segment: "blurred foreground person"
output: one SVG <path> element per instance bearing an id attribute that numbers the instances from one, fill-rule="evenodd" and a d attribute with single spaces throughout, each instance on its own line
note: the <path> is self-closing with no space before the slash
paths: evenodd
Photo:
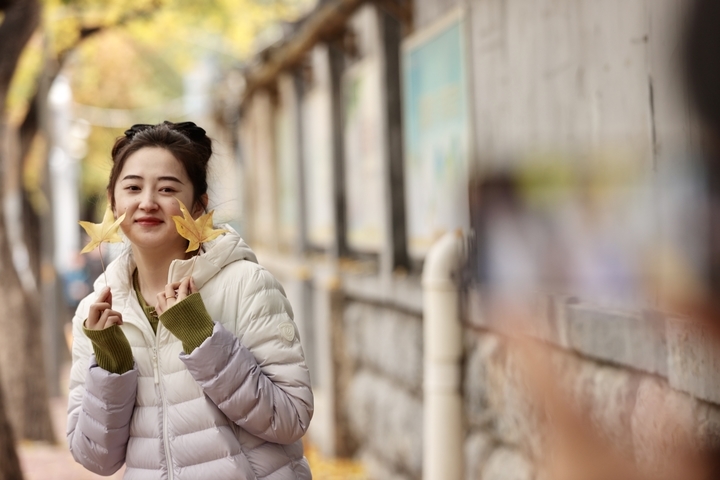
<path id="1" fill-rule="evenodd" d="M 712 322 L 720 325 L 720 90 L 718 86 L 720 79 L 720 30 L 717 25 L 720 20 L 720 2 L 712 0 L 693 0 L 685 31 L 683 59 L 685 64 L 683 70 L 689 96 L 693 106 L 701 118 L 701 141 L 702 145 L 701 166 L 705 179 L 705 186 L 707 190 L 708 224 L 706 241 L 708 254 L 705 284 L 705 298 L 708 302 L 707 307 L 712 303 Z"/>
<path id="2" fill-rule="evenodd" d="M 188 241 L 179 234 L 172 216 L 182 216 L 179 200 L 196 219 L 207 209 L 207 166 L 212 153 L 211 141 L 203 129 L 190 122 L 175 124 L 166 122 L 156 125 L 135 125 L 116 141 L 112 151 L 113 166 L 107 192 L 114 217 L 125 215 L 121 228 L 130 245 L 94 283 L 94 291 L 80 303 L 73 321 L 73 352 L 68 413 L 68 444 L 76 461 L 97 474 L 109 475 L 126 465 L 124 479 L 311 479 L 311 475 L 300 438 L 307 432 L 314 408 L 309 375 L 289 303 L 279 282 L 257 263 L 256 255 L 232 229 L 188 254 Z"/>
<path id="3" fill-rule="evenodd" d="M 672 388 L 665 378 L 582 357 L 571 349 L 556 348 L 536 339 L 544 334 L 538 318 L 561 304 L 585 303 L 610 310 L 631 311 L 665 340 L 666 317 L 679 317 L 701 332 L 704 345 L 690 344 L 687 350 L 720 351 L 720 87 L 720 0 L 694 0 L 686 2 L 688 8 L 682 35 L 682 64 L 685 85 L 702 125 L 702 148 L 693 185 L 702 197 L 693 205 L 699 228 L 687 234 L 703 246 L 700 265 L 692 264 L 679 244 L 670 254 L 676 276 L 667 280 L 670 286 L 658 300 L 652 263 L 666 261 L 657 245 L 655 225 L 642 222 L 658 211 L 649 192 L 655 179 L 620 162 L 605 161 L 598 169 L 588 162 L 531 164 L 502 171 L 484 172 L 471 182 L 470 194 L 473 228 L 477 236 L 477 250 L 470 268 L 481 293 L 480 329 L 491 325 L 489 336 L 498 330 L 506 334 L 491 363 L 506 390 L 528 397 L 527 404 L 520 400 L 522 418 L 511 417 L 531 439 L 525 447 L 536 462 L 538 480 L 701 480 L 720 479 L 720 427 L 718 406 Z M 565 297 L 557 303 L 535 304 L 537 292 Z M 717 358 L 709 359 L 699 352 L 696 361 L 711 362 L 707 370 L 717 369 Z M 697 381 L 712 382 L 719 378 L 704 371 Z M 611 180 L 603 184 L 592 176 L 598 171 Z M 692 355 L 685 351 L 668 355 Z M 662 224 L 676 219 L 660 218 Z M 601 345 L 611 352 L 614 345 Z M 658 310 L 646 308 L 660 304 Z M 622 327 L 614 333 L 624 335 Z"/>

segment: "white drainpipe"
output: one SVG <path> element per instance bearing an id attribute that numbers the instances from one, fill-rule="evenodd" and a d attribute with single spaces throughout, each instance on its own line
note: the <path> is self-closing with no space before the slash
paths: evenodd
<path id="1" fill-rule="evenodd" d="M 461 480 L 463 471 L 463 422 L 462 399 L 460 391 L 462 344 L 462 330 L 459 313 L 458 284 L 453 278 L 458 273 L 465 251 L 462 233 L 457 231 L 446 234 L 433 245 L 426 258 L 422 278 L 423 291 L 424 355 L 423 476 L 423 480 Z"/>

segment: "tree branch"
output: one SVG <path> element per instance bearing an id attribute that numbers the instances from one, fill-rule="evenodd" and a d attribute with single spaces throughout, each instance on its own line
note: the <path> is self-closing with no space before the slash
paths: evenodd
<path id="1" fill-rule="evenodd" d="M 2 0 L 4 15 L 0 28 L 0 108 L 4 109 L 10 83 L 17 67 L 19 58 L 25 46 L 39 24 L 40 16 L 40 6 L 38 0 Z"/>

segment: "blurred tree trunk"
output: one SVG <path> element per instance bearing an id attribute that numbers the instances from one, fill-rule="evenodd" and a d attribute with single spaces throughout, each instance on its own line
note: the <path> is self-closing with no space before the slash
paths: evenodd
<path id="1" fill-rule="evenodd" d="M 17 128 L 7 125 L 0 117 L 0 199 L 6 199 L 13 194 L 20 204 L 20 225 L 23 233 L 21 240 L 27 252 L 29 268 L 36 281 L 36 285 L 23 284 L 12 262 L 13 249 L 8 240 L 8 228 L 14 224 L 0 212 L 0 276 L 3 280 L 3 287 L 0 291 L 0 302 L 6 309 L 0 317 L 0 365 L 0 378 L 6 394 L 6 410 L 18 439 L 54 441 L 48 401 L 48 384 L 44 364 L 42 306 L 39 290 L 41 278 L 39 224 L 43 219 L 32 207 L 22 181 L 22 173 L 34 140 L 42 126 L 41 114 L 47 101 L 47 90 L 57 76 L 70 53 L 84 41 L 101 32 L 153 14 L 162 4 L 154 0 L 139 9 L 126 12 L 114 24 L 81 26 L 77 41 L 47 61 L 23 122 Z M 40 4 L 38 0 L 0 0 L 0 12 L 6 14 L 0 27 L 0 112 L 4 112 L 8 88 L 22 50 L 39 23 Z M 6 189 L 11 184 L 15 189 L 12 193 Z"/>
<path id="2" fill-rule="evenodd" d="M 0 387 L 0 480 L 22 480 L 23 476 L 20 467 L 19 461 L 15 451 L 14 440 L 12 429 L 6 415 L 6 411 L 4 406 L 2 389 Z"/>
<path id="3" fill-rule="evenodd" d="M 0 208 L 0 276 L 3 286 L 0 290 L 0 303 L 5 308 L 0 320 L 0 327 L 3 333 L 0 337 L 0 372 L 5 395 L 6 415 L 19 438 L 54 441 L 49 410 L 42 344 L 42 333 L 37 290 L 28 293 L 28 285 L 24 288 L 13 262 L 12 249 L 8 239 L 8 225 L 2 208 Z M 0 198 L 4 202 L 6 196 L 7 172 L 17 171 L 20 159 L 17 143 L 12 141 L 16 134 L 5 118 L 5 109 L 9 86 L 15 72 L 20 55 L 39 24 L 41 6 L 37 0 L 0 0 L 0 10 L 4 15 L 0 28 L 0 127 Z M 0 445 L 10 445 L 13 438 L 3 423 L 0 427 Z M 9 467 L 12 462 L 1 461 L 0 472 Z"/>

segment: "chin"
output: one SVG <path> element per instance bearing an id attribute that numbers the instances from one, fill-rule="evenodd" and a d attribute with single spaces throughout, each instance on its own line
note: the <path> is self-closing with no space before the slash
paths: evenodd
<path id="1" fill-rule="evenodd" d="M 166 251 L 173 250 L 185 249 L 180 241 L 179 243 L 177 236 L 173 236 L 172 238 L 153 235 L 137 235 L 132 237 L 128 237 L 132 244 L 138 248 L 146 250 L 155 250 L 162 249 Z"/>

